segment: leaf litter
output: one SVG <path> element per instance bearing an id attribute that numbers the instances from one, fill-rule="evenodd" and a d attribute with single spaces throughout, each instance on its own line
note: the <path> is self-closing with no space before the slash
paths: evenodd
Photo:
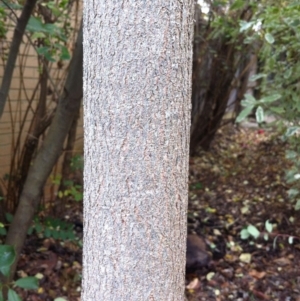
<path id="1" fill-rule="evenodd" d="M 198 272 L 196 276 L 202 284 L 194 289 L 189 289 L 189 282 L 195 275 L 187 276 L 186 294 L 189 301 L 204 300 L 229 300 L 240 301 L 245 300 L 300 301 L 300 211 L 295 211 L 294 204 L 289 200 L 287 191 L 291 188 L 285 182 L 285 170 L 290 167 L 290 162 L 285 159 L 285 154 L 287 146 L 276 133 L 264 129 L 236 127 L 232 125 L 221 128 L 218 132 L 213 142 L 209 152 L 200 151 L 199 156 L 190 158 L 190 181 L 188 223 L 188 230 L 197 233 L 206 239 L 213 255 L 213 263 L 210 268 Z M 210 272 L 214 273 L 213 278 L 207 277 Z"/>
<path id="2" fill-rule="evenodd" d="M 212 263 L 195 274 L 187 275 L 186 285 L 186 295 L 189 301 L 204 300 L 220 301 L 227 300 L 241 301 L 246 300 L 300 301 L 300 221 L 300 211 L 295 211 L 294 204 L 289 201 L 287 192 L 290 188 L 284 180 L 284 170 L 289 168 L 289 163 L 285 158 L 286 145 L 272 132 L 256 128 L 236 128 L 232 125 L 219 129 L 209 152 L 200 152 L 198 156 L 190 159 L 188 230 L 205 238 L 213 258 Z M 19 290 L 22 300 L 53 300 L 58 297 L 62 300 L 79 301 L 82 266 L 82 249 L 76 245 L 50 238 L 44 239 L 30 234 L 18 264 L 18 272 L 20 276 L 37 275 L 40 280 L 40 287 L 36 292 Z M 249 237 L 245 240 L 241 238 L 241 231 L 246 229 Z M 78 202 L 75 210 L 73 201 L 72 210 L 82 211 Z"/>

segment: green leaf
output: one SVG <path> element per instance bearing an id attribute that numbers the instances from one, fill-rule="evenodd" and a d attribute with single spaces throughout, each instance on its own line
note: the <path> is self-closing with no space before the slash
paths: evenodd
<path id="1" fill-rule="evenodd" d="M 260 123 L 264 121 L 264 111 L 262 107 L 260 106 L 258 106 L 256 110 L 256 120 L 259 124 Z"/>
<path id="2" fill-rule="evenodd" d="M 271 233 L 273 229 L 273 226 L 269 221 L 268 219 L 265 223 L 265 227 L 268 232 Z"/>
<path id="3" fill-rule="evenodd" d="M 242 20 L 241 19 L 239 26 L 240 24 L 240 32 L 246 31 L 247 29 L 251 28 L 254 24 L 254 22 L 253 21 L 249 22 Z"/>
<path id="4" fill-rule="evenodd" d="M 297 196 L 299 194 L 299 190 L 294 188 L 292 188 L 288 190 L 288 194 L 289 198 L 293 198 Z"/>
<path id="5" fill-rule="evenodd" d="M 8 291 L 8 301 L 22 301 L 18 294 L 14 291 L 14 290 L 10 289 Z"/>
<path id="6" fill-rule="evenodd" d="M 3 229 L 1 226 L 0 231 L 0 235 L 2 236 L 6 236 L 7 235 L 7 231 L 6 228 L 3 227 Z"/>
<path id="7" fill-rule="evenodd" d="M 264 240 L 267 241 L 268 241 L 269 237 L 269 236 L 266 232 L 264 235 Z"/>
<path id="8" fill-rule="evenodd" d="M 44 47 L 39 47 L 36 49 L 38 54 L 44 56 L 47 60 L 51 62 L 55 62 L 55 61 L 51 54 L 50 55 L 51 48 L 46 46 L 42 46 Z"/>
<path id="9" fill-rule="evenodd" d="M 254 226 L 253 225 L 249 225 L 247 228 L 247 230 L 249 233 L 251 235 L 256 239 L 259 237 L 260 233 L 258 229 Z"/>
<path id="10" fill-rule="evenodd" d="M 61 52 L 60 59 L 63 60 L 69 60 L 71 56 L 70 55 L 69 51 L 68 51 L 67 47 L 63 46 L 61 48 Z"/>
<path id="11" fill-rule="evenodd" d="M 300 129 L 300 127 L 296 126 L 292 126 L 294 127 L 289 127 L 286 132 L 285 135 L 288 137 L 292 136 L 297 133 Z"/>
<path id="12" fill-rule="evenodd" d="M 267 76 L 267 74 L 260 73 L 258 74 L 253 75 L 248 79 L 251 81 L 256 81 L 258 79 L 262 78 L 266 78 Z"/>
<path id="13" fill-rule="evenodd" d="M 47 46 L 41 46 L 43 47 L 39 47 L 36 49 L 38 54 L 40 55 L 44 55 L 48 53 L 50 50 L 51 49 Z"/>
<path id="14" fill-rule="evenodd" d="M 7 222 L 11 223 L 13 220 L 13 215 L 9 213 L 6 213 L 5 215 Z"/>
<path id="15" fill-rule="evenodd" d="M 270 107 L 270 109 L 269 107 L 270 111 L 275 112 L 273 113 L 281 114 L 285 113 L 285 109 L 282 107 Z"/>
<path id="16" fill-rule="evenodd" d="M 59 234 L 59 239 L 63 240 L 64 242 L 67 238 L 67 232 L 65 231 L 60 231 Z"/>
<path id="17" fill-rule="evenodd" d="M 237 0 L 231 5 L 230 10 L 237 10 L 243 8 L 245 4 L 245 1 L 243 0 Z"/>
<path id="18" fill-rule="evenodd" d="M 244 120 L 252 111 L 254 107 L 254 106 L 251 105 L 247 107 L 242 110 L 236 119 L 237 124 L 238 123 Z"/>
<path id="19" fill-rule="evenodd" d="M 72 232 L 74 231 L 69 231 L 67 232 L 68 238 L 68 239 L 72 240 L 76 240 L 74 239 L 76 238 L 74 233 Z"/>
<path id="20" fill-rule="evenodd" d="M 297 152 L 290 150 L 286 151 L 286 153 L 285 158 L 288 159 L 294 159 L 298 157 L 298 156 Z"/>
<path id="21" fill-rule="evenodd" d="M 75 196 L 75 201 L 82 201 L 83 199 L 83 193 L 79 192 L 77 192 Z"/>
<path id="22" fill-rule="evenodd" d="M 54 230 L 51 231 L 53 239 L 54 238 L 55 239 L 59 239 L 59 231 L 58 231 L 54 229 Z"/>
<path id="23" fill-rule="evenodd" d="M 288 170 L 286 173 L 286 178 L 285 176 L 287 183 L 292 183 L 296 181 L 295 176 L 296 172 L 293 168 L 292 170 Z"/>
<path id="24" fill-rule="evenodd" d="M 26 289 L 37 289 L 39 287 L 38 284 L 38 279 L 35 277 L 27 277 L 19 279 L 15 282 L 16 287 L 17 286 Z"/>
<path id="25" fill-rule="evenodd" d="M 293 244 L 293 241 L 294 239 L 291 235 L 288 239 L 289 244 Z"/>
<path id="26" fill-rule="evenodd" d="M 268 33 L 266 34 L 265 35 L 265 39 L 269 44 L 273 44 L 275 40 L 272 34 Z"/>
<path id="27" fill-rule="evenodd" d="M 50 8 L 54 16 L 56 17 L 60 16 L 61 12 L 58 8 L 56 3 L 55 3 L 51 1 L 52 2 L 49 2 L 45 5 L 49 6 L 47 7 Z"/>
<path id="28" fill-rule="evenodd" d="M 270 103 L 275 101 L 281 98 L 282 96 L 279 94 L 273 94 L 275 95 L 268 96 L 260 99 L 259 102 L 262 103 Z"/>
<path id="29" fill-rule="evenodd" d="M 35 226 L 35 229 L 37 233 L 41 233 L 43 229 L 43 226 L 39 223 L 38 222 Z"/>
<path id="30" fill-rule="evenodd" d="M 288 69 L 287 69 L 283 75 L 283 76 L 285 79 L 289 79 L 291 77 L 292 73 L 292 69 L 290 68 Z"/>
<path id="31" fill-rule="evenodd" d="M 26 29 L 31 32 L 39 32 L 44 31 L 44 26 L 40 19 L 41 18 L 37 18 L 33 16 L 31 16 L 28 22 Z"/>
<path id="32" fill-rule="evenodd" d="M 55 24 L 48 23 L 44 25 L 44 28 L 45 32 L 51 35 L 57 35 L 61 34 L 61 32 L 60 28 L 55 25 Z"/>
<path id="33" fill-rule="evenodd" d="M 248 93 L 244 95 L 246 103 L 249 104 L 250 104 L 254 105 L 257 101 L 253 95 Z"/>
<path id="34" fill-rule="evenodd" d="M 4 276 L 8 277 L 10 274 L 10 266 L 2 266 L 4 267 L 0 267 L 0 271 Z"/>
<path id="35" fill-rule="evenodd" d="M 45 228 L 44 234 L 46 238 L 52 237 L 51 236 L 51 232 L 49 228 Z"/>
<path id="36" fill-rule="evenodd" d="M 13 247 L 14 246 L 6 245 L 0 245 L 0 271 L 6 276 L 8 276 L 10 267 L 13 263 L 15 261 L 16 255 L 15 251 Z"/>
<path id="37" fill-rule="evenodd" d="M 300 210 L 300 199 L 298 200 L 297 201 L 295 205 L 295 209 L 296 211 Z"/>
<path id="38" fill-rule="evenodd" d="M 9 4 L 9 8 L 15 10 L 22 10 L 24 6 L 19 4 L 12 3 L 10 0 L 7 4 Z M 0 2 L 1 3 L 0 6 L 2 6 L 2 2 Z"/>
<path id="39" fill-rule="evenodd" d="M 46 38 L 46 35 L 44 33 L 40 32 L 34 32 L 31 38 L 34 40 L 40 38 Z"/>
<path id="40" fill-rule="evenodd" d="M 245 240 L 249 238 L 250 236 L 250 234 L 247 229 L 243 229 L 242 231 L 241 229 L 240 235 L 241 239 Z"/>

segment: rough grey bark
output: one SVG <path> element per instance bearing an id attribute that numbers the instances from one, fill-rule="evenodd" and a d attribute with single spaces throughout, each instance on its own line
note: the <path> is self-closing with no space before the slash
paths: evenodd
<path id="1" fill-rule="evenodd" d="M 15 28 L 13 37 L 9 53 L 3 76 L 0 92 L 0 118 L 1 118 L 10 87 L 16 60 L 19 52 L 19 48 L 28 22 L 34 8 L 37 0 L 27 0 L 25 3 L 20 17 L 18 18 L 16 28 Z"/>
<path id="2" fill-rule="evenodd" d="M 94 1 L 86 0 L 84 6 L 84 131 L 85 138 L 84 203 L 83 291 L 82 301 L 107 300 L 111 301 L 146 300 L 183 300 L 186 244 L 186 224 L 189 138 L 190 117 L 193 21 L 193 0 L 182 1 L 174 0 L 154 0 L 150 1 L 134 0 L 119 1 L 103 0 Z"/>
<path id="3" fill-rule="evenodd" d="M 48 133 L 31 166 L 21 194 L 18 207 L 11 225 L 8 232 L 5 244 L 14 246 L 18 257 L 25 241 L 26 235 L 34 214 L 39 204 L 43 188 L 46 181 L 63 148 L 63 144 L 68 133 L 73 120 L 77 115 L 81 103 L 82 95 L 82 58 L 83 54 L 82 47 L 82 31 L 80 29 L 77 40 L 77 46 L 71 62 L 68 75 L 64 89 L 64 93 L 59 101 L 57 109 Z M 11 276 L 13 276 L 16 266 L 16 260 L 11 271 Z"/>

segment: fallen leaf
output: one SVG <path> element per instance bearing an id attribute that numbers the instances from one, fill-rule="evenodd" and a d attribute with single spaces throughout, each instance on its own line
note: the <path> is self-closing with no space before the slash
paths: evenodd
<path id="1" fill-rule="evenodd" d="M 211 272 L 206 275 L 206 279 L 209 281 L 214 277 L 215 273 L 213 272 Z"/>
<path id="2" fill-rule="evenodd" d="M 214 229 L 213 231 L 214 235 L 218 236 L 222 236 L 221 232 L 217 229 Z"/>
<path id="3" fill-rule="evenodd" d="M 263 272 L 258 272 L 258 271 L 254 269 L 250 271 L 249 274 L 251 276 L 257 279 L 261 279 L 265 277 L 266 273 L 267 272 L 261 271 Z"/>
<path id="4" fill-rule="evenodd" d="M 194 278 L 186 287 L 186 289 L 190 290 L 194 290 L 200 287 L 200 282 L 198 278 Z"/>
<path id="5" fill-rule="evenodd" d="M 241 212 L 242 214 L 246 214 L 249 213 L 249 207 L 247 206 L 245 206 L 241 208 Z"/>
<path id="6" fill-rule="evenodd" d="M 290 265 L 291 263 L 291 262 L 288 258 L 284 257 L 280 257 L 282 258 L 275 259 L 274 262 L 281 266 L 283 266 Z"/>
<path id="7" fill-rule="evenodd" d="M 224 259 L 229 262 L 233 262 L 237 261 L 237 257 L 231 254 L 226 254 Z"/>
<path id="8" fill-rule="evenodd" d="M 246 263 L 250 263 L 251 261 L 251 254 L 249 253 L 242 253 L 239 258 L 240 261 Z"/>

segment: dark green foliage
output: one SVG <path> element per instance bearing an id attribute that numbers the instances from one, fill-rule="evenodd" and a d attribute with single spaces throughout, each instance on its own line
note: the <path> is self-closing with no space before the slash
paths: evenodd
<path id="1" fill-rule="evenodd" d="M 33 232 L 43 237 L 49 238 L 51 237 L 55 239 L 76 241 L 76 237 L 74 233 L 73 224 L 62 220 L 57 218 L 47 217 L 46 217 L 42 222 L 40 218 L 36 216 L 34 219 L 32 226 L 29 228 L 28 233 L 30 236 Z"/>
<path id="2" fill-rule="evenodd" d="M 19 287 L 25 289 L 38 289 L 38 279 L 35 277 L 25 277 L 19 279 L 12 283 L 0 283 L 0 301 L 4 301 L 3 293 L 4 289 L 8 291 L 7 298 L 8 301 L 17 301 L 22 299 L 18 295 L 11 287 Z M 8 245 L 0 245 L 0 272 L 6 277 L 8 277 L 10 273 L 10 267 L 14 262 L 16 258 L 16 254 L 13 247 Z"/>

